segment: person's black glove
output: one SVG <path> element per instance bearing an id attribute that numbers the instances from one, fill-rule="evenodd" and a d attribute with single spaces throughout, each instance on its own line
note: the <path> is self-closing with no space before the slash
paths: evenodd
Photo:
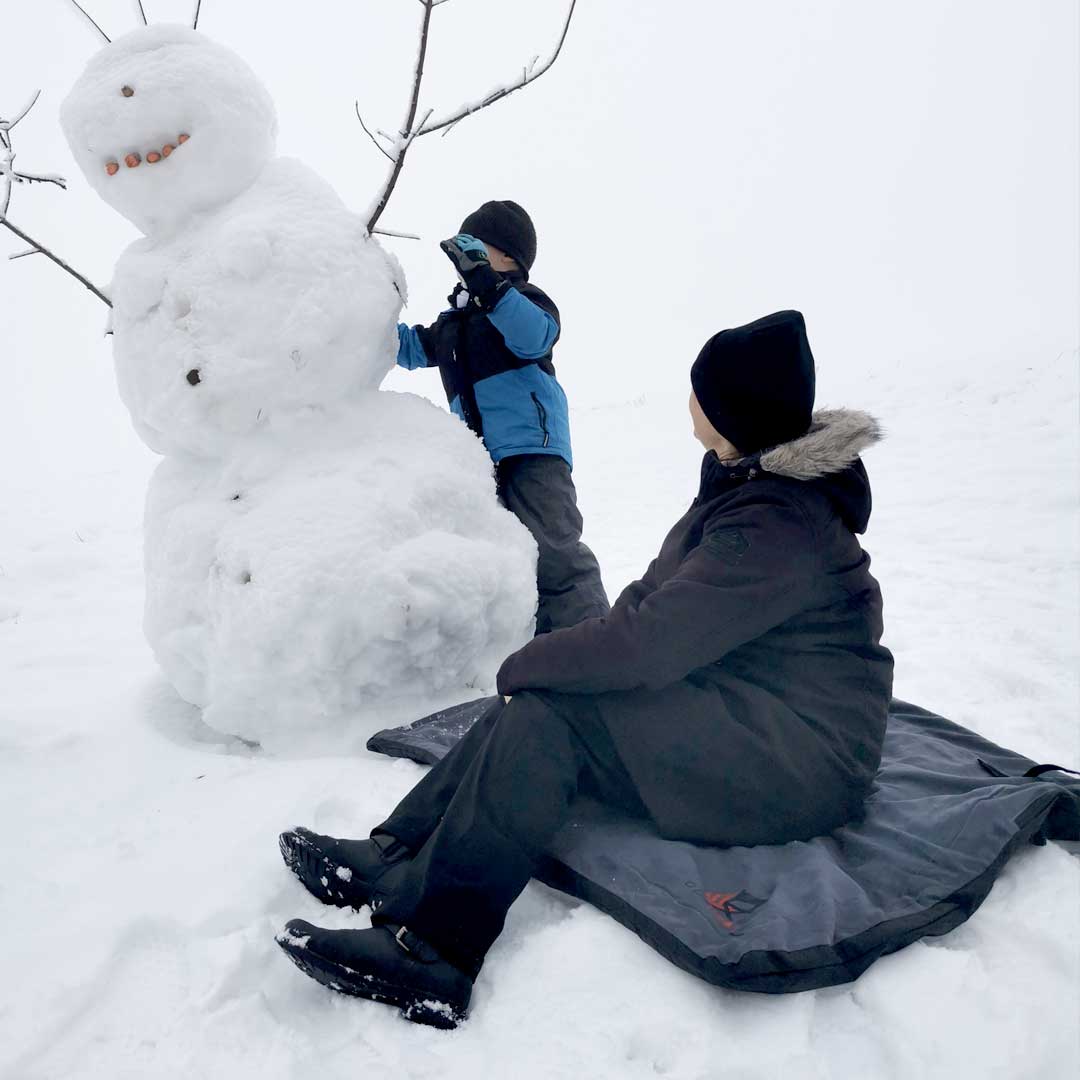
<path id="1" fill-rule="evenodd" d="M 454 264 L 473 302 L 484 311 L 491 311 L 498 302 L 509 283 L 491 267 L 487 251 L 482 241 L 467 234 L 460 234 L 441 242 L 440 246 Z"/>

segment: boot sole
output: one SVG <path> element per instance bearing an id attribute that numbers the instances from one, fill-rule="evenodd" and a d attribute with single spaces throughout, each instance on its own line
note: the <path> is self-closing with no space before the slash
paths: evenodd
<path id="1" fill-rule="evenodd" d="M 424 995 L 419 991 L 389 983 L 372 975 L 366 975 L 322 956 L 303 945 L 296 945 L 292 939 L 283 936 L 276 939 L 283 951 L 301 971 L 321 984 L 339 993 L 398 1007 L 402 1016 L 408 1021 L 445 1030 L 455 1029 L 466 1017 L 466 1011 L 459 1006 Z"/>
<path id="2" fill-rule="evenodd" d="M 326 905 L 357 910 L 370 902 L 370 897 L 347 896 L 341 891 L 334 892 L 330 886 L 330 880 L 336 880 L 339 865 L 333 862 L 315 845 L 294 832 L 281 834 L 279 838 L 279 849 L 286 865 L 310 894 Z M 305 861 L 305 855 L 318 865 L 318 874 Z M 315 878 L 319 881 L 319 887 L 312 883 Z"/>
<path id="3" fill-rule="evenodd" d="M 344 893 L 330 888 L 330 881 L 336 880 L 339 866 L 310 841 L 294 833 L 282 833 L 278 840 L 278 847 L 281 852 L 281 857 L 300 883 L 315 899 L 334 907 L 350 907 L 356 912 L 370 901 L 368 896 L 348 896 Z M 315 872 L 305 864 L 305 853 L 315 862 L 320 863 L 319 886 L 315 886 L 312 880 Z"/>

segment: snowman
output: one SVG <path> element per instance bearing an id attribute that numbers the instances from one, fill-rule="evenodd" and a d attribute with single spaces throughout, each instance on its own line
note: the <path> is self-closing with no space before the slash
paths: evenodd
<path id="1" fill-rule="evenodd" d="M 417 396 L 377 389 L 397 358 L 396 324 L 406 290 L 401 268 L 322 179 L 301 162 L 275 156 L 276 117 L 272 100 L 251 69 L 232 52 L 187 27 L 154 25 L 118 38 L 95 55 L 62 104 L 61 123 L 75 159 L 95 191 L 145 234 L 120 256 L 112 285 L 114 352 L 120 393 L 140 437 L 163 457 L 150 483 L 145 512 L 146 634 L 163 672 L 184 699 L 203 708 L 207 724 L 276 749 L 355 739 L 371 730 L 360 718 L 400 717 L 402 708 L 466 696 L 491 683 L 499 662 L 532 636 L 536 549 L 529 532 L 497 502 L 490 460 L 481 443 L 456 418 Z"/>

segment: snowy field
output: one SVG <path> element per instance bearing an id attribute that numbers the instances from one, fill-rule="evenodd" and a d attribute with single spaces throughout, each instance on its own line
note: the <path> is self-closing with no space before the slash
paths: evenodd
<path id="1" fill-rule="evenodd" d="M 1080 860 L 1056 845 L 1025 851 L 1011 862 L 975 918 L 955 932 L 883 959 L 851 986 L 776 999 L 717 990 L 676 969 L 607 917 L 534 883 L 517 904 L 478 981 L 471 1020 L 451 1036 L 409 1025 L 385 1007 L 337 997 L 295 972 L 272 938 L 290 916 L 342 927 L 367 921 L 320 905 L 284 870 L 275 835 L 295 822 L 349 834 L 374 823 L 420 774 L 419 766 L 368 755 L 361 746 L 381 718 L 357 717 L 355 753 L 321 758 L 265 756 L 215 738 L 159 677 L 141 636 L 140 497 L 151 455 L 129 445 L 73 463 L 68 476 L 6 478 L 2 585 L 4 689 L 0 797 L 5 855 L 0 1075 L 15 1080 L 73 1077 L 521 1077 L 840 1078 L 1075 1077 L 1080 1026 Z M 972 357 L 927 404 L 926 383 L 899 371 L 870 380 L 823 378 L 822 397 L 876 410 L 890 429 L 887 441 L 867 457 L 878 508 L 867 540 L 887 601 L 887 641 L 897 654 L 897 692 L 1040 760 L 1076 765 L 1077 640 L 1076 356 Z M 697 455 L 689 436 L 682 389 L 581 410 L 574 417 L 589 534 L 614 590 L 642 569 L 666 527 L 694 493 Z M 1009 416 L 1012 440 L 988 437 Z"/>
<path id="2" fill-rule="evenodd" d="M 571 399 L 580 504 L 611 595 L 640 573 L 696 490 L 699 455 L 686 415 L 687 369 L 709 332 L 785 306 L 803 308 L 818 363 L 818 404 L 864 408 L 880 417 L 888 437 L 866 456 L 876 504 L 866 543 L 882 586 L 898 694 L 1038 760 L 1080 768 L 1080 527 L 1077 316 L 1077 10 L 1072 0 L 915 2 L 898 19 L 849 0 L 803 5 L 693 5 L 693 34 L 680 18 L 598 0 L 583 8 L 564 57 L 547 81 L 422 151 L 387 224 L 423 232 L 424 246 L 396 246 L 411 281 L 410 322 L 435 314 L 449 281 L 435 243 L 485 197 L 520 197 L 541 228 L 536 280 L 558 299 L 567 329 L 555 359 Z M 367 917 L 322 907 L 282 866 L 276 834 L 293 824 L 361 836 L 421 775 L 419 766 L 366 754 L 364 740 L 394 717 L 358 714 L 353 735 L 336 754 L 258 752 L 207 728 L 160 676 L 143 636 L 142 502 L 156 459 L 136 437 L 117 395 L 101 305 L 38 258 L 0 264 L 0 320 L 7 372 L 0 402 L 0 901 L 0 1076 L 5 1080 L 292 1080 L 671 1077 L 677 1080 L 1073 1080 L 1080 1068 L 1080 856 L 1058 844 L 1024 850 L 1008 864 L 983 907 L 960 929 L 881 960 L 851 986 L 777 998 L 718 990 L 673 967 L 608 917 L 535 883 L 524 892 L 480 975 L 469 1022 L 449 1035 L 405 1023 L 389 1008 L 335 996 L 296 972 L 272 939 L 287 918 L 362 927 Z M 282 109 L 282 150 L 313 162 L 357 208 L 382 174 L 347 124 L 356 93 L 397 116 L 402 58 L 355 33 L 362 18 L 409 47 L 415 20 L 341 4 L 339 34 L 316 22 L 266 19 L 254 33 L 243 5 L 206 3 L 205 28 L 252 62 Z M 19 48 L 0 71 L 0 116 L 41 84 L 47 95 L 21 135 L 21 164 L 76 175 L 56 125 L 56 107 L 94 45 L 51 7 L 26 13 Z M 67 193 L 20 190 L 11 215 L 102 283 L 133 232 L 79 182 Z M 497 0 L 441 7 L 448 24 L 432 74 L 460 99 L 469 77 L 454 49 L 503 41 L 512 60 L 537 52 L 561 16 L 562 3 L 535 3 L 520 27 L 496 19 Z M 394 373 L 385 385 L 440 399 L 434 375 Z M 95 12 L 128 27 L 134 4 L 102 0 Z M 495 144 L 481 178 L 469 175 L 471 154 Z"/>

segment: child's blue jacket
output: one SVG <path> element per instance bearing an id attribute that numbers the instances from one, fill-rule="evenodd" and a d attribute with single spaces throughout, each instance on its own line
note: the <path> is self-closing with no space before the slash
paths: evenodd
<path id="1" fill-rule="evenodd" d="M 551 354 L 560 332 L 559 312 L 548 296 L 519 273 L 503 274 L 512 283 L 491 312 L 485 313 L 472 303 L 457 309 L 460 287 L 451 298 L 452 306 L 429 327 L 399 325 L 398 365 L 405 368 L 439 367 L 451 410 L 482 438 L 493 460 L 524 454 L 548 454 L 561 456 L 573 467 L 567 401 L 555 373 Z"/>

